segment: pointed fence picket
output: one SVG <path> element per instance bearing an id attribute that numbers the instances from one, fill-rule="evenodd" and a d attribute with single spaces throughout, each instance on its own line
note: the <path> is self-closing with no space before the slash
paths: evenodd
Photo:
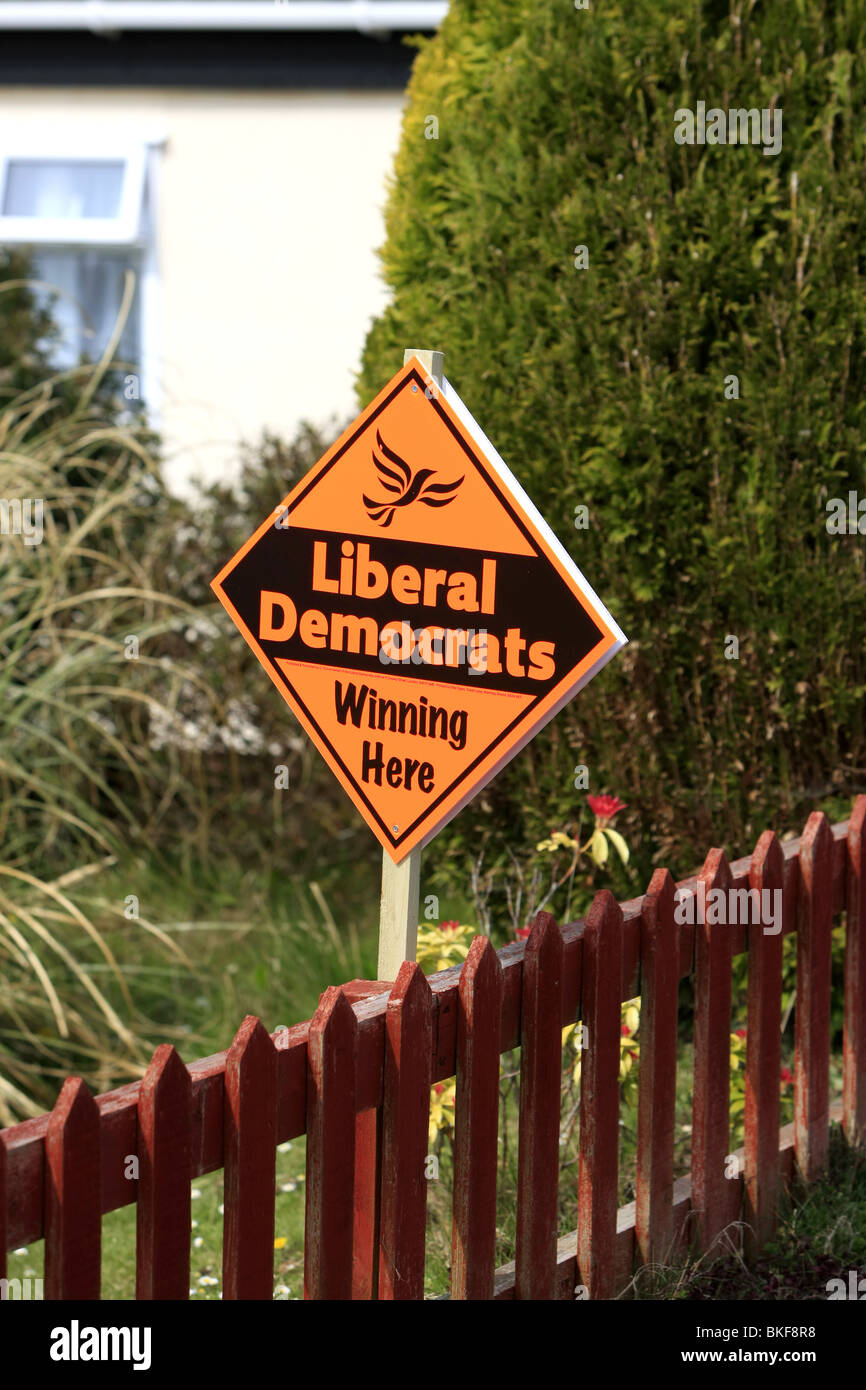
<path id="1" fill-rule="evenodd" d="M 801 889 L 797 944 L 797 1001 L 795 1025 L 794 1115 L 796 1160 L 804 1179 L 809 1183 L 824 1173 L 827 1164 L 829 1137 L 829 1091 L 832 903 L 832 835 L 825 815 L 813 811 L 807 823 L 799 851 Z"/>
<path id="2" fill-rule="evenodd" d="M 0 1278 L 5 1279 L 7 1275 L 7 1251 L 9 1247 L 7 1235 L 8 1226 L 7 1219 L 7 1168 L 6 1147 L 4 1143 L 0 1143 Z"/>
<path id="3" fill-rule="evenodd" d="M 224 1105 L 224 1169 L 223 1298 L 232 1300 L 272 1298 L 273 1274 L 276 1129 L 276 1056 L 273 1042 L 258 1018 L 249 1015 L 240 1027 L 226 1059 Z"/>
<path id="4" fill-rule="evenodd" d="M 691 1166 L 692 1194 L 700 1244 L 707 1250 L 732 1218 L 733 1191 L 726 1169 L 729 1150 L 729 1121 L 731 1005 L 731 929 L 724 920 L 695 924 L 695 994 L 692 1162 Z M 709 905 L 711 892 L 729 894 L 732 878 L 724 852 L 712 849 L 699 876 Z"/>
<path id="5" fill-rule="evenodd" d="M 457 1053 L 457 1081 L 455 1111 L 453 1213 L 451 1298 L 476 1300 L 492 1298 L 495 1263 L 500 1034 L 503 989 L 501 967 L 495 950 L 488 938 L 475 937 L 460 975 Z"/>
<path id="6" fill-rule="evenodd" d="M 136 1260 L 136 1299 L 183 1299 L 188 1297 L 190 1266 L 191 1181 L 192 1175 L 190 1136 L 191 1084 L 189 1073 L 174 1048 L 166 1044 L 158 1047 L 141 1085 L 138 1108 L 139 1137 Z"/>
<path id="7" fill-rule="evenodd" d="M 425 1257 L 429 1099 L 432 1073 L 433 999 L 429 983 L 417 963 L 404 962 L 388 1000 L 385 1019 L 386 1038 L 382 1128 L 380 1249 L 378 1271 L 378 1297 L 385 1300 L 414 1300 L 423 1299 Z"/>
<path id="8" fill-rule="evenodd" d="M 866 1145 L 866 796 L 859 798 L 850 819 L 847 840 L 848 858 L 844 1003 L 843 1060 L 843 1127 L 850 1145 Z"/>
<path id="9" fill-rule="evenodd" d="M 355 1123 L 355 1155 L 352 1248 L 352 1300 L 374 1300 L 378 1295 L 382 1197 L 382 1134 L 383 1110 L 377 1106 L 358 1112 Z M 346 999 L 351 1004 L 376 992 L 390 992 L 391 986 L 381 982 L 368 982 L 356 980 L 340 987 Z"/>
<path id="10" fill-rule="evenodd" d="M 47 1299 L 99 1300 L 100 1292 L 101 1254 L 101 1200 L 98 1158 L 100 1143 L 99 1112 L 94 1098 L 82 1078 L 67 1078 L 48 1123 L 45 1141 L 45 1249 L 44 1288 Z"/>
<path id="11" fill-rule="evenodd" d="M 646 896 L 620 906 L 606 889 L 596 895 L 587 919 L 560 928 L 548 913 L 538 913 L 527 940 L 498 950 L 478 936 L 463 965 L 429 978 L 407 961 L 395 983 L 354 981 L 325 991 L 313 1019 L 270 1037 L 258 1018 L 247 1017 L 228 1052 L 185 1066 L 171 1046 L 159 1047 L 143 1080 L 94 1099 L 81 1078 L 67 1078 L 52 1112 L 0 1132 L 0 1278 L 6 1279 L 5 1251 L 45 1237 L 45 1297 L 57 1299 L 100 1297 L 101 1214 L 137 1202 L 136 1295 L 140 1299 L 189 1297 L 191 1180 L 224 1168 L 223 1296 L 229 1300 L 273 1297 L 275 1146 L 307 1134 L 305 1298 L 415 1300 L 424 1298 L 430 1085 L 456 1075 L 451 1297 L 457 1299 L 573 1299 L 580 1284 L 591 1298 L 612 1298 L 629 1284 L 635 1267 L 665 1262 L 676 1247 L 692 1241 L 703 1250 L 732 1222 L 744 1224 L 746 1254 L 753 1258 L 773 1234 L 780 1181 L 797 1169 L 808 1183 L 826 1169 L 830 1119 L 842 1120 L 849 1143 L 866 1147 L 866 796 L 860 796 L 848 822 L 832 827 L 814 812 L 801 839 L 783 843 L 764 832 L 752 856 L 729 865 L 721 850 L 711 850 L 699 875 L 678 888 L 782 894 L 782 930 L 766 931 L 767 921 L 681 923 L 675 909 L 677 886 L 666 869 L 655 871 Z M 500 1056 L 521 1047 L 514 1263 L 496 1269 Z M 621 1002 L 641 995 L 635 1202 L 617 1211 Z M 673 1178 L 679 980 L 691 974 L 694 988 L 694 1082 L 691 1174 Z M 577 1193 L 560 1176 L 561 1028 L 580 1020 L 588 1033 L 581 1057 L 580 1135 Z M 732 957 L 747 950 L 749 960 L 744 1149 L 728 1153 Z M 783 939 L 796 932 L 795 1122 L 779 1131 L 780 1024 Z M 830 1103 L 830 968 L 832 920 L 846 913 L 842 1095 Z M 576 1230 L 559 1236 L 560 1210 L 577 1212 Z"/>
<path id="12" fill-rule="evenodd" d="M 546 1300 L 553 1299 L 556 1281 L 556 1247 L 558 1223 L 560 1111 L 561 1100 L 563 939 L 559 928 L 549 913 L 538 913 L 526 945 L 522 980 L 520 1085 L 515 1298 L 522 1300 Z"/>
<path id="13" fill-rule="evenodd" d="M 673 1245 L 673 1181 L 679 969 L 677 927 L 674 917 L 675 884 L 668 870 L 660 869 L 653 874 L 641 918 L 641 1056 L 639 1073 L 638 1134 L 636 1165 L 635 1234 L 639 1260 L 648 1265 L 667 1262 Z"/>
<path id="14" fill-rule="evenodd" d="M 306 1229 L 304 1283 L 305 1299 L 351 1299 L 353 1241 L 346 1236 L 353 1226 L 356 1097 L 355 1064 L 357 1045 L 357 1018 L 341 989 L 332 987 L 325 991 L 310 1026 L 307 1119 Z"/>
<path id="15" fill-rule="evenodd" d="M 619 1125 L 619 1081 L 621 1024 L 622 912 L 609 890 L 602 890 L 596 896 L 589 913 L 583 939 L 583 1022 L 588 1031 L 588 1043 L 581 1065 L 580 1146 L 578 1200 L 577 1257 L 580 1279 L 592 1298 L 611 1298 L 615 1292 Z"/>
<path id="16" fill-rule="evenodd" d="M 767 930 L 761 912 L 749 927 L 749 965 L 747 1018 L 746 1083 L 744 1121 L 745 1149 L 744 1219 L 747 1223 L 745 1237 L 747 1253 L 753 1259 L 774 1233 L 778 1182 L 778 1141 L 780 1106 L 781 1033 L 783 940 L 783 922 L 778 922 L 778 931 Z M 762 896 L 782 891 L 784 862 L 781 846 L 772 831 L 761 835 L 750 868 L 750 890 L 758 894 L 760 903 L 772 904 L 776 899 Z"/>

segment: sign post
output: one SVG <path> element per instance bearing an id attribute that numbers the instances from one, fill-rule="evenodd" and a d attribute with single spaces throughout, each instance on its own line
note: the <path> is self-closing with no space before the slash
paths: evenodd
<path id="1" fill-rule="evenodd" d="M 443 374 L 443 354 L 409 349 L 402 368 L 263 522 L 212 582 L 214 592 L 384 848 L 378 974 L 381 981 L 394 981 L 403 960 L 415 958 L 422 847 L 625 645 L 625 636 Z"/>
<path id="2" fill-rule="evenodd" d="M 416 959 L 420 884 L 421 848 L 417 847 L 397 864 L 383 847 L 383 855 L 377 978 L 384 981 L 395 981 L 402 962 Z M 404 349 L 404 367 L 415 356 L 427 369 L 436 388 L 441 391 L 444 381 L 444 355 L 438 351 Z"/>

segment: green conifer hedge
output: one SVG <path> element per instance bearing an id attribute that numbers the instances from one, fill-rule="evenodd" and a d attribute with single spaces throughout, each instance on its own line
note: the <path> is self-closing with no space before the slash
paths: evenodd
<path id="1" fill-rule="evenodd" d="M 647 861 L 675 853 L 676 863 L 715 842 L 742 853 L 765 824 L 786 828 L 818 797 L 862 789 L 865 779 L 866 535 L 827 533 L 829 498 L 866 497 L 866 294 L 866 3 L 862 0 L 627 0 L 579 9 L 569 0 L 454 0 L 437 36 L 419 44 L 388 203 L 383 265 L 393 301 L 369 332 L 357 391 L 364 404 L 401 364 L 404 345 L 444 349 L 447 375 L 631 639 L 629 646 L 454 824 L 449 849 L 475 846 L 485 826 L 524 844 L 574 815 L 573 767 L 588 764 L 592 792 L 615 791 L 631 806 L 622 824 Z M 758 144 L 678 144 L 676 111 L 710 108 L 782 111 L 781 148 L 774 155 Z M 589 508 L 589 527 L 574 526 L 578 506 Z"/>

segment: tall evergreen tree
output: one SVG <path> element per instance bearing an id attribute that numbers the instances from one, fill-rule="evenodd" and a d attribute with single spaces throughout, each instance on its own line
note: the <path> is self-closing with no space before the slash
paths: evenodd
<path id="1" fill-rule="evenodd" d="M 446 373 L 631 639 L 629 646 L 455 823 L 449 844 L 472 847 L 493 822 L 499 839 L 530 843 L 575 812 L 574 764 L 588 764 L 592 792 L 615 791 L 629 802 L 629 840 L 644 836 L 644 866 L 679 846 L 676 863 L 713 841 L 743 852 L 764 824 L 790 825 L 816 797 L 862 789 L 866 775 L 866 595 L 863 535 L 828 533 L 828 502 L 855 490 L 866 499 L 866 304 L 862 275 L 866 234 L 866 2 L 859 0 L 633 0 L 577 6 L 528 0 L 455 0 L 436 37 L 419 44 L 388 203 L 383 266 L 393 299 L 368 334 L 358 394 L 365 403 L 399 365 L 405 344 L 445 350 Z M 782 145 L 678 143 L 684 109 L 697 114 L 752 107 L 778 121 Z"/>

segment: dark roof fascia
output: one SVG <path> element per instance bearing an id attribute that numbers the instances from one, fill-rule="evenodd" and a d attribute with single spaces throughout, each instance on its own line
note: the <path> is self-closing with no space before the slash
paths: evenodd
<path id="1" fill-rule="evenodd" d="M 350 31 L 133 31 L 110 37 L 82 31 L 7 31 L 0 36 L 0 87 L 50 86 L 63 88 L 132 87 L 275 90 L 322 89 L 404 90 L 416 50 L 405 35 L 372 36 Z"/>

